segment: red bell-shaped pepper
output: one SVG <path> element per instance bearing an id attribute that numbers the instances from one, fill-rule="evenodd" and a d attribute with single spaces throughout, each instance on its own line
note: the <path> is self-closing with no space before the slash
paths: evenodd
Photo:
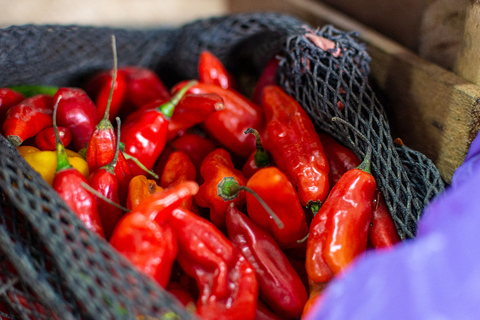
<path id="1" fill-rule="evenodd" d="M 259 297 L 278 314 L 284 315 L 288 318 L 296 318 L 300 316 L 308 297 L 305 286 L 286 256 L 271 235 L 256 224 L 249 218 L 234 206 L 230 206 L 227 212 L 226 221 L 228 237 L 234 244 L 245 256 L 255 268 L 259 285 Z"/>
<path id="2" fill-rule="evenodd" d="M 271 153 L 276 164 L 287 176 L 297 190 L 302 205 L 309 208 L 315 213 L 326 198 L 329 191 L 329 184 L 328 180 L 329 166 L 321 141 L 310 118 L 297 101 L 286 93 L 279 86 L 266 86 L 263 91 L 262 104 L 264 108 L 266 119 L 266 125 L 262 141 L 265 149 Z"/>

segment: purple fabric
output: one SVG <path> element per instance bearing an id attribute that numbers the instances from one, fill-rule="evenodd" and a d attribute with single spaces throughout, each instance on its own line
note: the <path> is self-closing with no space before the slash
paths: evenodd
<path id="1" fill-rule="evenodd" d="M 372 319 L 427 319 L 435 320 L 458 319 L 466 320 L 480 319 L 480 140 L 478 136 L 472 144 L 466 160 L 456 171 L 450 187 L 436 197 L 425 209 L 420 221 L 416 238 L 402 243 L 390 250 L 367 253 L 356 261 L 351 267 L 329 284 L 322 299 L 304 320 L 323 319 L 333 320 Z"/>

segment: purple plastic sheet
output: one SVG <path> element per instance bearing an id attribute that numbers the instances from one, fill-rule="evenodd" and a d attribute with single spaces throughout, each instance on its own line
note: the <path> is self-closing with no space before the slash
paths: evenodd
<path id="1" fill-rule="evenodd" d="M 397 245 L 390 250 L 371 252 L 367 253 L 354 262 L 352 266 L 329 284 L 321 300 L 313 308 L 305 320 L 322 319 L 334 320 L 371 319 L 422 319 L 437 320 L 458 319 L 467 320 L 480 318 L 480 138 L 479 135 L 472 143 L 468 154 L 463 164 L 456 170 L 450 187 L 436 197 L 425 209 L 420 221 L 416 238 Z"/>

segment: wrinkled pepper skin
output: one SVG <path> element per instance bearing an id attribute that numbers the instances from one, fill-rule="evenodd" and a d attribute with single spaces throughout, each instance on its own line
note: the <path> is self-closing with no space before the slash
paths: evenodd
<path id="1" fill-rule="evenodd" d="M 92 172 L 108 164 L 113 160 L 115 152 L 116 146 L 116 135 L 113 127 L 110 121 L 103 122 L 101 121 L 95 128 L 88 143 L 87 150 L 86 158 L 90 171 Z"/>
<path id="2" fill-rule="evenodd" d="M 372 203 L 375 195 L 376 185 L 375 180 L 371 174 L 361 169 L 356 168 L 348 171 L 340 179 L 331 191 L 327 199 L 313 219 L 310 228 L 310 233 L 307 244 L 306 268 L 310 281 L 320 283 L 330 280 L 332 276 L 343 270 L 359 255 L 366 250 L 368 237 L 368 230 L 371 217 Z"/>
<path id="3" fill-rule="evenodd" d="M 74 146 L 76 151 L 85 148 L 91 137 L 95 129 L 97 122 L 97 111 L 94 103 L 83 89 L 75 88 L 65 88 L 65 87 L 58 90 L 54 97 L 54 101 L 57 101 L 60 95 L 62 97 L 59 104 L 57 114 L 57 120 L 59 126 L 67 127 L 71 133 Z"/>
<path id="4" fill-rule="evenodd" d="M 26 139 L 34 137 L 39 132 L 43 129 L 52 125 L 53 101 L 53 97 L 46 95 L 38 95 L 26 99 L 19 103 L 9 108 L 6 114 L 6 119 L 4 122 L 2 127 L 4 136 L 16 147 L 23 143 Z"/>
<path id="5" fill-rule="evenodd" d="M 226 70 L 223 64 L 215 55 L 210 52 L 205 50 L 200 54 L 198 66 L 199 81 L 203 83 L 212 84 L 216 85 L 224 89 L 232 88 L 232 79 Z"/>
<path id="6" fill-rule="evenodd" d="M 223 146 L 233 153 L 245 158 L 249 156 L 255 149 L 255 138 L 251 135 L 245 135 L 244 132 L 249 128 L 253 128 L 261 132 L 264 127 L 264 119 L 263 110 L 238 92 L 231 89 L 224 89 L 216 85 L 203 83 L 198 83 L 190 88 L 188 93 L 201 94 L 213 93 L 218 95 L 224 100 L 225 109 L 214 113 L 205 120 L 202 125 L 206 132 Z M 174 92 L 184 86 L 185 82 L 181 82 L 173 88 Z"/>
<path id="7" fill-rule="evenodd" d="M 401 239 L 398 233 L 389 211 L 382 193 L 377 189 L 372 206 L 372 217 L 369 230 L 369 238 L 370 242 L 375 249 L 387 248 L 391 247 L 397 243 L 401 242 Z"/>
<path id="8" fill-rule="evenodd" d="M 134 210 L 142 200 L 154 193 L 163 190 L 163 188 L 157 185 L 157 183 L 153 180 L 148 179 L 143 175 L 139 175 L 132 178 L 129 183 L 128 190 L 128 196 L 126 204 L 129 210 Z"/>
<path id="9" fill-rule="evenodd" d="M 195 202 L 199 207 L 210 208 L 210 221 L 220 229 L 225 229 L 225 216 L 230 203 L 234 203 L 237 205 L 241 205 L 245 203 L 245 192 L 241 191 L 236 198 L 226 201 L 218 195 L 218 184 L 226 177 L 233 177 L 240 186 L 245 186 L 247 181 L 242 172 L 237 169 L 235 169 L 230 155 L 227 150 L 221 148 L 217 148 L 206 156 L 200 169 L 201 174 L 205 182 L 200 186 L 198 194 L 195 197 Z"/>
<path id="10" fill-rule="evenodd" d="M 306 289 L 302 281 L 291 264 L 274 239 L 264 230 L 258 226 L 249 218 L 234 206 L 230 206 L 227 212 L 226 219 L 228 237 L 234 244 L 245 256 L 255 268 L 259 285 L 259 297 L 278 314 L 291 318 L 296 318 L 300 316 L 308 297 Z"/>
<path id="11" fill-rule="evenodd" d="M 281 248 L 298 247 L 297 241 L 303 239 L 308 233 L 308 226 L 306 220 L 306 216 L 298 197 L 297 192 L 285 174 L 276 167 L 271 166 L 261 169 L 248 179 L 246 186 L 258 194 L 280 219 L 283 222 L 284 226 L 281 230 L 270 215 L 255 197 L 248 193 L 246 193 L 247 210 L 250 218 L 263 228 L 269 232 Z"/>
<path id="12" fill-rule="evenodd" d="M 230 320 L 235 319 L 244 320 L 255 319 L 258 293 L 258 284 L 255 271 L 251 264 L 217 228 L 209 221 L 183 208 L 176 208 L 172 213 L 170 223 L 178 233 L 179 246 L 178 261 L 185 272 L 196 280 L 200 295 L 197 301 L 197 313 L 201 319 Z"/>
<path id="13" fill-rule="evenodd" d="M 263 91 L 262 102 L 266 118 L 266 125 L 262 141 L 265 149 L 271 153 L 276 164 L 288 177 L 297 190 L 302 206 L 311 206 L 312 202 L 318 206 L 325 201 L 329 191 L 329 183 L 328 179 L 329 165 L 321 142 L 311 120 L 296 100 L 287 94 L 279 86 L 266 86 Z"/>

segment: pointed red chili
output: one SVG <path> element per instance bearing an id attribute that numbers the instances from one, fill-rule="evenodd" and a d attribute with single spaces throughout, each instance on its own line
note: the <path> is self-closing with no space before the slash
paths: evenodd
<path id="1" fill-rule="evenodd" d="M 199 77 L 199 81 L 203 83 L 212 84 L 216 85 L 224 89 L 232 88 L 232 79 L 226 70 L 223 64 L 215 55 L 208 51 L 204 51 L 200 54 L 198 68 Z"/>

